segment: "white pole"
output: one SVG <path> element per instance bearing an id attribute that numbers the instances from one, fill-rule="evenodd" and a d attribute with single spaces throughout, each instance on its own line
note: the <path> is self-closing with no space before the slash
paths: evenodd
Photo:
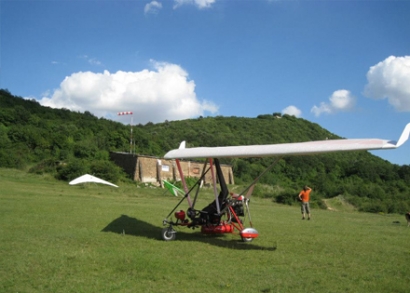
<path id="1" fill-rule="evenodd" d="M 132 126 L 133 122 L 133 118 L 131 115 L 131 122 L 130 126 L 131 130 L 130 137 L 130 151 L 131 155 L 133 153 L 132 148 L 133 142 L 132 144 L 133 138 L 133 130 Z"/>

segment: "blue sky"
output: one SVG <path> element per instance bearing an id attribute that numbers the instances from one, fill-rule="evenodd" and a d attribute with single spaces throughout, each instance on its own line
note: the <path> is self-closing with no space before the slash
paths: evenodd
<path id="1" fill-rule="evenodd" d="M 133 111 L 133 123 L 161 122 L 167 120 L 178 120 L 202 116 L 228 116 L 255 117 L 260 114 L 287 113 L 316 123 L 337 135 L 348 138 L 379 138 L 397 140 L 406 124 L 410 121 L 410 1 L 331 1 L 219 0 L 94 1 L 90 0 L 2 1 L 0 7 L 0 88 L 8 89 L 12 94 L 37 100 L 43 105 L 89 112 L 115 120 L 130 124 L 130 116 L 117 116 L 119 111 Z M 410 164 L 410 141 L 397 150 L 377 151 L 373 153 L 396 164 Z"/>

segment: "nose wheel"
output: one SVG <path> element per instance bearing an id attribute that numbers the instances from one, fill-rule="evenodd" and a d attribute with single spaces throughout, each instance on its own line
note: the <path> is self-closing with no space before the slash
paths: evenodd
<path id="1" fill-rule="evenodd" d="M 176 236 L 176 231 L 171 227 L 173 226 L 168 226 L 170 227 L 163 228 L 161 233 L 162 239 L 166 241 L 170 241 L 175 240 Z"/>

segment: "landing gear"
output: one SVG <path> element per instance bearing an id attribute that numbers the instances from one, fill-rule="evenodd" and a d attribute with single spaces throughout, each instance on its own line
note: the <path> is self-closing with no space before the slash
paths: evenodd
<path id="1" fill-rule="evenodd" d="M 173 226 L 168 226 L 170 227 L 163 228 L 161 233 L 162 239 L 166 241 L 170 241 L 175 240 L 176 236 L 176 231 L 171 227 Z"/>
<path id="2" fill-rule="evenodd" d="M 243 237 L 242 236 L 242 241 L 245 242 L 250 242 L 255 238 L 251 238 L 247 237 L 249 238 Z"/>
<path id="3" fill-rule="evenodd" d="M 246 228 L 240 232 L 240 235 L 243 242 L 251 242 L 254 238 L 258 237 L 258 231 L 256 229 L 252 228 Z"/>

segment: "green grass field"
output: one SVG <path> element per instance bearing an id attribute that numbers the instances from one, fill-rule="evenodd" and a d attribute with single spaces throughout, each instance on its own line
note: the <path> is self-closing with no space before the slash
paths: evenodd
<path id="1" fill-rule="evenodd" d="M 331 211 L 327 210 L 313 210 L 311 221 L 302 221 L 299 209 L 295 207 L 277 205 L 266 199 L 253 198 L 251 202 L 252 221 L 260 236 L 251 243 L 241 243 L 239 236 L 230 234 L 217 237 L 201 235 L 198 230 L 180 229 L 174 241 L 166 242 L 161 239 L 162 221 L 179 200 L 161 189 L 151 188 L 138 188 L 134 185 L 122 183 L 119 188 L 92 184 L 84 186 L 71 186 L 48 177 L 29 174 L 17 170 L 0 169 L 1 190 L 0 195 L 0 292 L 406 292 L 410 287 L 410 231 L 403 215 L 383 215 L 359 213 L 345 209 Z M 209 194 L 197 204 L 199 208 L 209 203 Z"/>

